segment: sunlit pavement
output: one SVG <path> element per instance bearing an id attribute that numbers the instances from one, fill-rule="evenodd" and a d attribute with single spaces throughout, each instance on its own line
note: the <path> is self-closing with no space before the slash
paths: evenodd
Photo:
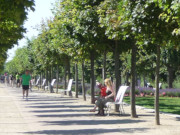
<path id="1" fill-rule="evenodd" d="M 110 116 L 95 116 L 94 113 L 88 111 L 94 106 L 88 101 L 83 101 L 81 97 L 79 99 L 73 98 L 67 96 L 63 97 L 59 94 L 53 94 L 41 92 L 34 90 L 30 92 L 28 100 L 22 98 L 22 93 L 21 89 L 17 88 L 6 87 L 4 84 L 0 84 L 0 135 L 26 135 L 30 134 L 39 135 L 45 134 L 43 135 L 62 135 L 67 134 L 72 135 L 76 135 L 98 134 L 98 135 L 105 134 L 110 135 L 115 134 L 115 135 L 119 134 L 128 135 L 132 134 L 137 135 L 151 134 L 156 135 L 180 135 L 180 118 L 172 117 L 168 115 L 161 114 L 161 126 L 155 126 L 154 113 L 151 111 L 144 110 L 137 108 L 138 118 L 130 118 L 130 106 L 125 106 L 125 110 L 126 114 L 122 116 L 112 112 Z"/>

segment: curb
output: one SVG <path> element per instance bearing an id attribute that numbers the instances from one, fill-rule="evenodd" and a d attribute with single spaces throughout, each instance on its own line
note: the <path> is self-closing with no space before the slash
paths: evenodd
<path id="1" fill-rule="evenodd" d="M 180 115 L 171 113 L 163 112 L 160 111 L 160 114 L 162 114 L 170 116 L 176 118 L 180 118 Z M 137 108 L 140 109 L 145 110 L 151 113 L 155 113 L 155 111 L 156 110 L 147 108 L 140 106 L 136 105 Z"/>

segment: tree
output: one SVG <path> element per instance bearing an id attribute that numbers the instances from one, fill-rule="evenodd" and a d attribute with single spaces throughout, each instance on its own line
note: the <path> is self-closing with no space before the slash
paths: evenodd
<path id="1" fill-rule="evenodd" d="M 141 47 L 148 44 L 149 43 L 156 45 L 156 51 L 157 55 L 156 62 L 156 93 L 155 104 L 156 120 L 156 124 L 158 125 L 160 124 L 159 115 L 159 77 L 160 51 L 160 47 L 166 45 L 170 42 L 174 44 L 174 45 L 178 45 L 180 43 L 176 43 L 179 41 L 178 35 L 179 25 L 179 20 L 176 19 L 179 18 L 179 12 L 180 4 L 176 1 L 159 1 L 155 0 L 151 1 L 144 1 L 140 0 L 134 1 L 126 0 L 120 2 L 120 9 L 123 9 L 128 20 L 127 22 L 132 25 L 131 26 L 132 33 L 140 47 Z M 172 34 L 176 32 L 176 36 Z M 125 19 L 119 18 L 123 20 Z"/>
<path id="2" fill-rule="evenodd" d="M 23 33 L 25 32 L 25 28 L 23 26 L 24 21 L 27 19 L 27 14 L 29 10 L 35 11 L 34 10 L 34 0 L 26 0 L 22 1 L 16 0 L 11 0 L 7 1 L 5 0 L 1 0 L 0 5 L 0 9 L 1 13 L 0 18 L 0 36 L 1 34 L 0 41 L 0 55 L 7 57 L 5 53 L 8 49 L 13 47 L 17 42 L 19 39 L 23 38 Z M 3 63 L 5 62 L 4 60 Z"/>
<path id="3" fill-rule="evenodd" d="M 127 23 L 125 27 L 124 25 L 122 24 L 128 20 L 128 18 L 124 15 L 124 11 L 123 9 L 119 11 L 118 10 L 118 1 L 112 0 L 114 1 L 106 0 L 99 6 L 99 10 L 97 11 L 99 14 L 99 20 L 101 24 L 100 26 L 106 28 L 106 32 L 105 32 L 108 37 L 108 38 L 118 41 L 119 45 L 116 44 L 114 48 L 115 52 L 115 59 L 116 57 L 115 63 L 116 71 L 115 69 L 116 83 L 116 94 L 117 92 L 120 84 L 119 71 L 119 60 L 117 60 L 119 56 L 123 51 L 127 51 L 129 49 L 132 49 L 132 53 L 132 58 L 135 58 L 136 52 L 133 52 L 137 50 L 131 48 L 136 48 L 132 46 L 134 46 L 135 42 L 133 42 L 133 37 L 131 33 L 131 28 L 130 30 L 131 25 Z M 135 70 L 135 65 L 133 60 L 132 63 L 132 69 L 131 73 L 133 73 L 132 75 L 132 79 L 131 84 L 133 84 L 131 88 L 131 100 L 134 102 L 131 102 L 132 111 L 131 109 L 131 111 L 132 117 L 136 117 L 135 104 L 135 96 L 134 92 L 135 92 L 134 78 Z M 119 19 L 119 18 L 121 18 L 120 22 Z M 116 50 L 120 50 L 119 52 Z"/>
<path id="4" fill-rule="evenodd" d="M 91 91 L 91 99 L 92 104 L 94 101 L 94 81 L 95 83 L 94 76 L 94 61 L 98 53 L 97 52 L 102 49 L 103 44 L 107 39 L 104 34 L 104 29 L 100 28 L 98 25 L 98 17 L 96 12 L 96 8 L 102 0 L 94 1 L 88 0 L 76 1 L 69 0 L 65 1 L 62 1 L 60 5 L 60 9 L 64 9 L 62 10 L 56 11 L 55 21 L 57 22 L 54 28 L 58 28 L 59 29 L 54 32 L 59 34 L 62 40 L 57 40 L 61 42 L 58 43 L 59 48 L 63 49 L 66 53 L 72 57 L 75 62 L 91 61 Z M 75 50 L 77 51 L 72 51 Z"/>
<path id="5" fill-rule="evenodd" d="M 11 61 L 7 62 L 5 66 L 5 71 L 12 74 L 16 74 L 17 72 L 19 73 L 23 73 L 26 69 L 31 70 L 32 70 L 33 65 L 32 64 L 29 60 L 29 54 L 30 52 L 27 47 L 25 47 L 17 49 L 14 57 Z"/>

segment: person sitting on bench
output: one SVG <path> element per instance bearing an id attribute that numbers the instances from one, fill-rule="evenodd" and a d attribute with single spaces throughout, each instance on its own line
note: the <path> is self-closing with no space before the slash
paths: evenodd
<path id="1" fill-rule="evenodd" d="M 97 107 L 98 107 L 98 113 L 95 115 L 104 116 L 104 108 L 106 103 L 109 102 L 114 102 L 114 94 L 115 96 L 112 82 L 110 79 L 105 79 L 105 85 L 107 86 L 106 91 L 106 96 L 104 97 L 101 96 L 97 98 L 96 102 L 95 103 L 95 107 L 91 110 L 89 111 L 91 112 L 95 112 Z"/>

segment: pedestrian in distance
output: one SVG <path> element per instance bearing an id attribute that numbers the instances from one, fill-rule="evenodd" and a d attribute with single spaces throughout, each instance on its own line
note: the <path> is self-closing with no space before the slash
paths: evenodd
<path id="1" fill-rule="evenodd" d="M 14 85 L 14 77 L 11 73 L 9 80 L 10 78 L 10 86 L 13 87 Z"/>
<path id="2" fill-rule="evenodd" d="M 31 82 L 30 83 L 31 77 L 29 73 L 29 70 L 27 70 L 24 72 L 26 73 L 21 76 L 22 84 L 23 100 L 26 92 L 26 100 L 28 100 L 28 98 L 29 86 Z"/>
<path id="3" fill-rule="evenodd" d="M 20 87 L 20 76 L 18 72 L 16 75 L 16 87 Z"/>
<path id="4" fill-rule="evenodd" d="M 4 83 L 5 76 L 3 75 L 1 75 L 1 83 Z"/>
<path id="5" fill-rule="evenodd" d="M 10 82 L 8 80 L 9 78 L 7 73 L 4 74 L 5 78 L 5 86 L 8 86 L 8 82 Z"/>

